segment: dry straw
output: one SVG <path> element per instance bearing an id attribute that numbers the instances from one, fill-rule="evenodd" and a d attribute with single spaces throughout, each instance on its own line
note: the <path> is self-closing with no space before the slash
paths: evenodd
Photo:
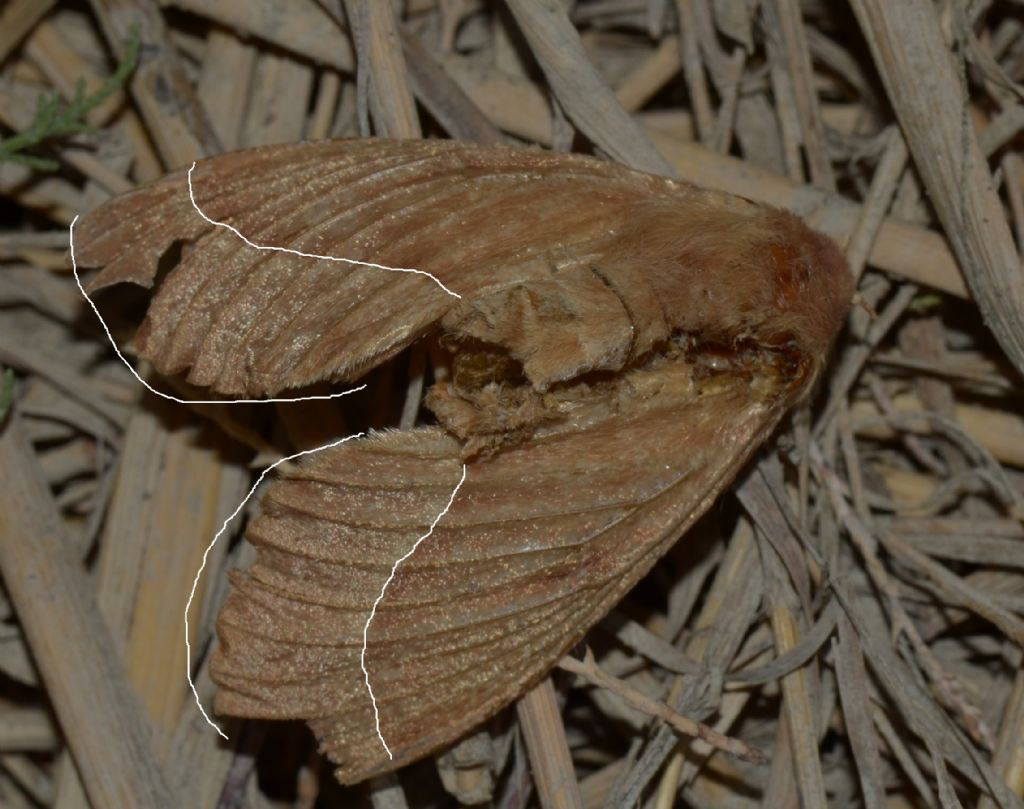
<path id="1" fill-rule="evenodd" d="M 16 372 L 10 412 L 0 427 L 0 611 L 0 804 L 13 807 L 430 806 L 442 804 L 565 807 L 1019 807 L 1024 805 L 1024 530 L 1020 525 L 1024 430 L 1019 406 L 1024 334 L 1020 247 L 1024 234 L 1020 128 L 1024 125 L 1024 26 L 1016 3 L 753 0 L 412 0 L 394 4 L 364 0 L 97 0 L 89 4 L 10 0 L 0 6 L 0 136 L 31 164 L 0 163 L 0 363 Z M 226 744 L 196 714 L 185 678 L 181 612 L 205 545 L 263 468 L 279 458 L 365 428 L 412 427 L 427 417 L 422 397 L 446 373 L 446 347 L 429 339 L 373 371 L 359 396 L 267 406 L 177 405 L 148 396 L 112 353 L 80 297 L 66 263 L 67 225 L 108 199 L 207 157 L 247 147 L 367 134 L 529 144 L 578 151 L 790 210 L 838 242 L 858 277 L 859 298 L 814 398 L 788 420 L 736 485 L 586 637 L 586 644 L 515 704 L 449 748 L 391 776 L 341 788 L 304 727 L 230 719 Z M 229 540 L 212 552 L 193 607 L 197 692 L 211 706 L 215 690 L 208 667 L 230 570 L 252 565 L 252 546 Z M 97 298 L 115 338 L 149 382 L 186 400 L 207 398 L 208 390 L 149 370 L 135 354 L 145 299 L 120 287 Z M 138 41 L 139 62 L 119 90 L 108 83 Z M 38 102 L 56 94 L 67 103 L 40 117 Z M 302 390 L 323 397 L 336 389 L 321 383 Z M 195 248 L 178 244 L 168 261 Z"/>

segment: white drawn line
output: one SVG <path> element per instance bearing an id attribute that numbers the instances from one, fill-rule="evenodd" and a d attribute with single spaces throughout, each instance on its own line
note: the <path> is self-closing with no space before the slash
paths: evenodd
<path id="1" fill-rule="evenodd" d="M 387 588 L 393 579 L 400 564 L 411 556 L 420 544 L 430 536 L 439 522 L 449 510 L 458 492 L 465 480 L 467 467 L 463 464 L 461 477 L 454 489 L 447 504 L 430 525 L 429 530 L 414 543 L 411 549 L 395 562 L 390 573 L 372 607 L 363 632 L 363 642 L 360 659 L 360 664 L 364 674 L 366 687 L 373 705 L 374 714 L 377 734 L 390 759 L 394 758 L 381 732 L 378 706 L 371 685 L 365 662 L 367 647 L 367 638 L 370 625 L 376 613 L 377 608 L 384 597 Z"/>
<path id="2" fill-rule="evenodd" d="M 183 404 L 224 404 L 247 403 L 284 403 L 304 401 L 333 399 L 360 391 L 365 388 L 366 384 L 334 394 L 316 395 L 286 398 L 237 399 L 184 400 L 155 389 L 139 375 L 118 347 L 113 338 L 110 330 L 95 304 L 83 287 L 78 273 L 74 245 L 74 226 L 80 216 L 76 215 L 72 221 L 69 230 L 70 253 L 74 278 L 80 291 L 94 312 L 115 352 L 134 377 L 148 390 L 161 398 Z"/>
<path id="3" fill-rule="evenodd" d="M 228 516 L 203 553 L 201 564 L 194 579 L 184 612 L 184 621 L 186 656 L 186 670 L 188 681 L 198 708 L 206 722 L 224 739 L 229 738 L 209 717 L 202 705 L 191 673 L 191 652 L 188 615 L 197 589 L 199 580 L 206 566 L 209 554 L 217 541 L 227 528 L 232 519 L 238 514 L 254 493 L 267 474 L 284 462 L 331 448 L 365 435 L 363 432 L 335 440 L 319 447 L 298 452 L 280 459 L 264 469 L 245 497 L 234 511 Z"/>
<path id="4" fill-rule="evenodd" d="M 205 214 L 195 201 L 192 183 L 192 173 L 196 166 L 194 161 L 188 172 L 188 186 L 191 203 L 199 215 L 210 224 L 228 229 L 249 246 L 259 250 L 266 250 L 287 253 L 307 258 L 340 262 L 353 265 L 369 267 L 394 272 L 409 273 L 423 275 L 430 278 L 446 293 L 454 298 L 461 299 L 461 295 L 451 290 L 433 274 L 421 269 L 392 267 L 375 263 L 333 256 L 308 253 L 288 248 L 255 244 L 234 227 L 226 223 L 215 220 Z"/>

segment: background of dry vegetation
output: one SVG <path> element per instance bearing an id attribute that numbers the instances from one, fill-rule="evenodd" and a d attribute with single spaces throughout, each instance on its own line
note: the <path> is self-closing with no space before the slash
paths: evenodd
<path id="1" fill-rule="evenodd" d="M 509 809 L 541 803 L 547 807 L 1011 807 L 1024 805 L 1024 529 L 1022 525 L 1024 298 L 1018 249 L 1023 238 L 1024 4 L 1007 0 L 499 0 L 217 0 L 0 1 L 0 123 L 4 137 L 31 131 L 39 142 L 21 151 L 2 145 L 0 172 L 0 363 L 15 371 L 0 446 L 0 805 L 7 807 L 426 807 L 486 803 Z M 177 406 L 145 393 L 119 362 L 73 283 L 65 255 L 70 220 L 112 196 L 200 157 L 244 146 L 369 134 L 505 140 L 590 152 L 795 210 L 844 245 L 861 294 L 817 399 L 793 417 L 746 477 L 587 639 L 599 667 L 582 678 L 564 670 L 453 750 L 368 785 L 342 789 L 301 724 L 228 723 L 230 743 L 202 723 L 185 685 L 182 609 L 204 548 L 263 467 L 280 456 L 367 427 L 415 423 L 431 373 L 429 356 L 413 351 L 369 376 L 367 392 L 336 401 L 270 406 Z M 200 651 L 207 650 L 228 567 L 248 564 L 239 522 L 213 552 L 192 616 Z M 135 40 L 140 58 L 124 90 L 33 127 L 39 97 L 73 99 L 80 79 L 87 98 L 113 73 Z M 670 730 L 680 713 L 767 752 L 763 766 L 725 754 Z M 119 288 L 99 300 L 127 354 L 145 296 Z M 153 377 L 154 386 L 187 399 L 202 392 Z M 213 693 L 200 656 L 195 676 L 205 700 Z"/>

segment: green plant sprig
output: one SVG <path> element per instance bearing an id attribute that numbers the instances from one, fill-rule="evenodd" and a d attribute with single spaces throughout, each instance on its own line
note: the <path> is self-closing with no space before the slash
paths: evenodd
<path id="1" fill-rule="evenodd" d="M 28 129 L 0 142 L 0 162 L 5 161 L 19 163 L 41 171 L 56 171 L 60 164 L 55 160 L 25 153 L 43 142 L 96 130 L 85 122 L 85 116 L 122 88 L 137 63 L 140 47 L 140 37 L 137 28 L 133 28 L 122 59 L 113 73 L 92 93 L 87 96 L 85 92 L 85 82 L 81 78 L 77 83 L 74 97 L 70 103 L 64 103 L 58 91 L 40 96 L 34 120 Z"/>

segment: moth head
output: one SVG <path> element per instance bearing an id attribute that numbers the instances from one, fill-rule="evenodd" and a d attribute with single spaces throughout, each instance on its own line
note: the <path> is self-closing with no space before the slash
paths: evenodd
<path id="1" fill-rule="evenodd" d="M 831 344 L 845 322 L 854 290 L 853 278 L 838 247 L 831 239 L 813 230 L 791 213 L 724 196 L 702 194 L 701 202 L 684 208 L 659 201 L 642 204 L 633 219 L 632 229 L 620 243 L 618 260 L 637 264 L 660 302 L 669 328 L 719 348 L 732 346 L 737 351 L 763 350 L 779 352 L 783 359 L 780 367 L 792 369 L 794 384 L 802 384 L 820 371 Z"/>
<path id="2" fill-rule="evenodd" d="M 853 277 L 837 245 L 828 237 L 811 229 L 795 216 L 784 211 L 770 211 L 763 214 L 771 219 L 771 230 L 779 235 L 763 246 L 764 273 L 771 286 L 771 304 L 760 329 L 760 337 L 767 344 L 792 342 L 808 354 L 823 355 L 841 328 L 850 309 L 854 288 Z"/>

